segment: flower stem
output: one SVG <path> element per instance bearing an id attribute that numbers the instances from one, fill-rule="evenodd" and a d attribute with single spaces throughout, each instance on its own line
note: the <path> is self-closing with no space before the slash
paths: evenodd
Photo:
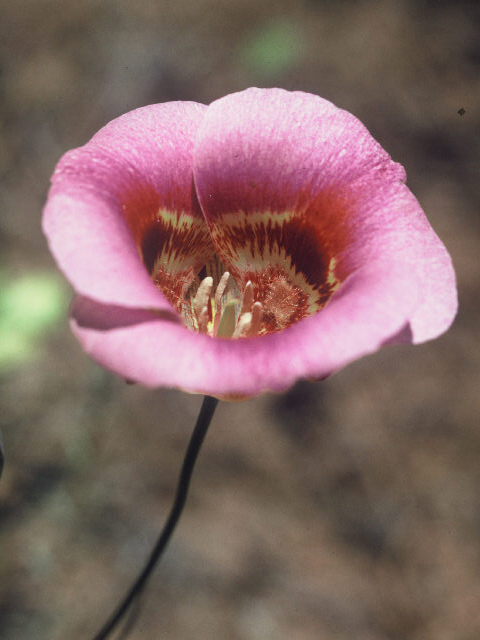
<path id="1" fill-rule="evenodd" d="M 4 457 L 2 440 L 1 431 L 0 433 L 0 478 L 1 476 L 3 471 L 4 461 Z"/>
<path id="2" fill-rule="evenodd" d="M 118 624 L 126 613 L 133 602 L 142 592 L 155 567 L 166 547 L 184 508 L 192 474 L 197 457 L 219 400 L 209 396 L 205 396 L 187 449 L 178 481 L 175 499 L 167 520 L 145 566 L 120 604 L 98 633 L 94 636 L 94 640 L 105 640 Z"/>

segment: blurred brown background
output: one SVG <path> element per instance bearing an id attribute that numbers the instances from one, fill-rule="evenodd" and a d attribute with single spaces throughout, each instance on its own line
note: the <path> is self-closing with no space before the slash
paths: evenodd
<path id="1" fill-rule="evenodd" d="M 187 509 L 166 556 L 148 588 L 141 615 L 129 638 L 192 640 L 478 640 L 480 633 L 480 444 L 479 260 L 480 4 L 476 2 L 369 0 L 278 0 L 138 0 L 134 2 L 106 0 L 3 0 L 0 4 L 0 339 L 1 427 L 6 453 L 6 468 L 0 484 L 0 639 L 90 639 L 129 585 L 148 554 L 171 503 L 178 470 L 202 398 L 170 390 L 151 392 L 124 384 L 89 361 L 69 333 L 65 314 L 70 294 L 49 255 L 40 230 L 40 215 L 53 166 L 65 150 L 83 144 L 99 127 L 121 113 L 148 103 L 184 99 L 206 102 L 251 85 L 301 89 L 322 95 L 357 115 L 395 159 L 406 166 L 410 185 L 453 257 L 458 276 L 461 308 L 453 329 L 437 341 L 417 347 L 394 347 L 358 362 L 320 384 L 301 383 L 286 394 L 220 405 L 200 456 Z"/>

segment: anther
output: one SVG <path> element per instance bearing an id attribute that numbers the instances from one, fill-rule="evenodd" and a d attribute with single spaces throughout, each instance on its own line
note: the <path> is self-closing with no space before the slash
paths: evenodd
<path id="1" fill-rule="evenodd" d="M 253 303 L 253 285 L 250 280 L 246 283 L 243 294 L 242 306 L 240 314 L 241 315 L 251 310 Z"/>
<path id="2" fill-rule="evenodd" d="M 224 272 L 220 280 L 215 292 L 214 305 L 215 313 L 214 318 L 213 333 L 214 337 L 217 334 L 220 323 L 222 314 L 222 297 L 226 289 L 230 276 L 229 272 Z"/>
<path id="3" fill-rule="evenodd" d="M 263 314 L 263 305 L 259 302 L 255 302 L 252 307 L 252 311 L 251 312 L 252 316 L 250 329 L 249 336 L 257 335 L 260 331 L 262 318 Z"/>
<path id="4" fill-rule="evenodd" d="M 209 315 L 208 312 L 208 307 L 213 286 L 213 278 L 207 275 L 201 282 L 198 288 L 192 303 L 192 307 L 198 326 L 198 330 L 203 333 L 207 332 Z"/>

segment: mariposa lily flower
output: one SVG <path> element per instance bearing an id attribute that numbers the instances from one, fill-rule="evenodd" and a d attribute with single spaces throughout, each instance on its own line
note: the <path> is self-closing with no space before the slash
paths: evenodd
<path id="1" fill-rule="evenodd" d="M 355 117 L 316 95 L 272 89 L 251 89 L 224 97 L 207 106 L 191 102 L 172 102 L 139 108 L 108 123 L 84 146 L 66 153 L 55 170 L 42 223 L 53 254 L 77 294 L 71 309 L 71 328 L 87 352 L 102 365 L 127 379 L 149 386 L 168 386 L 221 397 L 250 396 L 267 390 L 283 391 L 300 378 L 321 378 L 388 343 L 418 343 L 438 336 L 450 326 L 457 309 L 455 279 L 450 257 L 429 224 L 417 200 L 405 185 L 405 174 Z"/>

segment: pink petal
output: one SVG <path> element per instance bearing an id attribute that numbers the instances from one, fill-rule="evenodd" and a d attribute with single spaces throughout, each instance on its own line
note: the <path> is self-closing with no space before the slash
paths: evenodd
<path id="1" fill-rule="evenodd" d="M 102 365 L 122 376 L 152 387 L 165 385 L 221 397 L 250 396 L 266 391 L 283 391 L 301 377 L 325 377 L 354 359 L 376 350 L 393 337 L 408 334 L 408 318 L 417 301 L 417 294 L 411 272 L 402 266 L 386 263 L 372 264 L 350 275 L 333 296 L 325 309 L 280 332 L 261 337 L 234 340 L 213 338 L 196 333 L 149 312 L 109 307 L 78 297 L 72 308 L 72 329 L 87 353 Z"/>
<path id="2" fill-rule="evenodd" d="M 284 390 L 300 377 L 321 378 L 387 343 L 421 341 L 439 335 L 452 321 L 456 308 L 455 278 L 448 253 L 435 235 L 415 198 L 403 184 L 404 170 L 390 159 L 357 119 L 320 98 L 306 94 L 254 89 L 219 100 L 207 108 L 190 102 L 155 105 L 127 114 L 106 126 L 86 146 L 64 155 L 54 176 L 44 216 L 44 228 L 54 255 L 78 294 L 72 308 L 71 327 L 86 351 L 99 363 L 125 378 L 153 387 L 162 385 L 229 398 Z M 178 305 L 187 285 L 213 254 L 209 228 L 216 250 L 240 284 L 271 267 L 288 268 L 310 286 L 324 308 L 281 331 L 258 337 L 234 339 L 211 338 L 186 328 L 170 304 Z"/>
<path id="3" fill-rule="evenodd" d="M 193 278 L 213 249 L 193 187 L 192 168 L 192 151 L 194 136 L 206 107 L 197 103 L 179 102 L 155 105 L 135 110 L 109 123 L 84 146 L 68 153 L 61 159 L 54 174 L 47 204 L 44 211 L 43 225 L 52 253 L 77 292 L 102 302 L 130 307 L 143 307 L 161 310 L 171 309 L 170 303 L 155 285 L 145 265 L 153 269 L 154 262 L 162 262 L 167 253 L 176 270 L 184 279 Z"/>
<path id="4" fill-rule="evenodd" d="M 312 286 L 317 282 L 319 299 L 331 265 L 333 278 L 341 282 L 358 269 L 373 263 L 401 262 L 412 275 L 412 287 L 420 290 L 418 304 L 410 310 L 409 322 L 413 341 L 418 342 L 434 337 L 448 328 L 455 314 L 457 303 L 454 274 L 449 255 L 431 228 L 418 203 L 403 183 L 405 176 L 403 168 L 394 162 L 355 117 L 319 97 L 299 92 L 290 93 L 279 89 L 250 89 L 221 99 L 209 106 L 197 132 L 194 154 L 194 174 L 197 193 L 217 251 L 227 267 L 242 284 L 261 272 L 274 259 L 280 264 L 292 260 L 294 273 L 302 273 Z"/>

